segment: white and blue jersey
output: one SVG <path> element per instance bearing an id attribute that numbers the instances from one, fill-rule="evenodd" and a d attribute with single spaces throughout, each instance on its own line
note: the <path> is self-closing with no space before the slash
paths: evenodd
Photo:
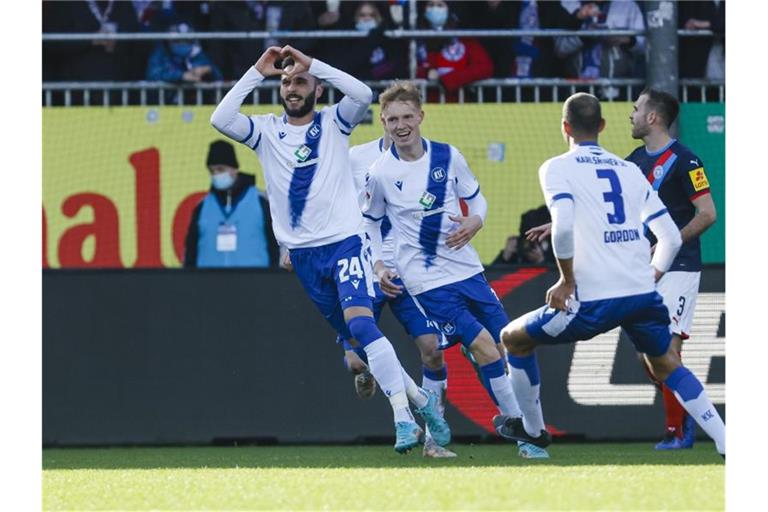
<path id="1" fill-rule="evenodd" d="M 383 155 L 386 151 L 383 145 L 383 137 L 360 145 L 353 146 L 349 151 L 350 165 L 355 185 L 358 191 L 358 199 L 361 209 L 365 207 L 366 199 L 366 185 L 369 175 L 369 170 L 375 161 Z M 392 226 L 387 215 L 382 219 L 381 228 L 382 245 L 381 254 L 381 260 L 388 269 L 396 270 L 394 238 L 391 231 Z"/>
<path id="2" fill-rule="evenodd" d="M 407 334 L 413 338 L 428 334 L 439 335 L 439 332 L 418 307 L 406 288 L 395 298 L 387 297 L 381 290 L 378 283 L 374 283 L 375 297 L 373 301 L 374 318 L 378 321 L 385 305 L 389 304 L 392 313 L 405 330 Z M 383 138 L 349 148 L 350 162 L 354 181 L 359 193 L 359 204 L 363 207 L 365 203 L 366 185 L 369 169 L 374 162 L 386 151 L 383 146 Z M 395 252 L 394 241 L 391 231 L 391 225 L 385 215 L 381 225 L 382 247 L 382 260 L 388 268 L 395 270 Z M 352 350 L 351 346 L 343 336 L 339 336 L 338 341 L 343 343 L 345 350 Z M 395 283 L 402 286 L 403 282 L 396 278 Z"/>
<path id="3" fill-rule="evenodd" d="M 346 94 L 338 104 L 325 107 L 315 113 L 311 122 L 300 126 L 289 124 L 286 117 L 272 114 L 247 116 L 239 112 L 242 102 L 265 77 L 252 66 L 221 102 L 212 115 L 211 122 L 221 133 L 249 147 L 258 155 L 263 168 L 275 236 L 280 244 L 290 250 L 292 264 L 303 286 L 320 311 L 337 331 L 349 335 L 349 329 L 343 318 L 343 309 L 356 306 L 372 308 L 373 289 L 372 272 L 357 195 L 349 165 L 349 134 L 368 109 L 372 96 L 371 88 L 347 74 L 313 58 L 309 71 L 315 77 L 326 80 Z"/>
<path id="4" fill-rule="evenodd" d="M 395 266 L 405 285 L 413 296 L 447 284 L 458 282 L 484 271 L 477 253 L 471 245 L 467 244 L 457 251 L 446 246 L 445 239 L 457 225 L 449 216 L 461 215 L 459 199 L 471 199 L 481 192 L 479 184 L 459 151 L 448 144 L 422 139 L 425 154 L 416 161 L 401 160 L 394 144 L 371 166 L 367 188 L 368 196 L 364 214 L 376 222 L 387 216 L 392 225 L 392 231 L 397 252 Z"/>
<path id="5" fill-rule="evenodd" d="M 258 156 L 263 168 L 275 236 L 280 244 L 288 249 L 323 246 L 362 233 L 362 217 L 356 200 L 357 194 L 349 166 L 349 134 L 368 108 L 371 95 L 370 89 L 352 77 L 319 61 L 314 58 L 309 72 L 338 86 L 346 95 L 337 105 L 323 107 L 308 124 L 300 126 L 289 124 L 285 115 L 279 116 L 272 114 L 247 116 L 238 112 L 242 102 L 264 78 L 256 69 L 250 68 L 236 85 L 224 98 L 212 116 L 212 123 L 220 132 L 252 149 Z"/>
<path id="6" fill-rule="evenodd" d="M 395 260 L 397 270 L 406 287 L 431 320 L 437 323 L 445 337 L 441 342 L 441 349 L 458 342 L 469 346 L 483 329 L 487 329 L 498 343 L 500 331 L 509 321 L 500 303 L 482 274 L 484 269 L 475 250 L 468 244 L 457 250 L 447 247 L 445 240 L 457 225 L 449 216 L 462 216 L 459 199 L 471 200 L 480 193 L 479 184 L 459 151 L 448 144 L 422 139 L 424 155 L 416 161 L 401 161 L 394 145 L 374 163 L 370 170 L 367 190 L 368 194 L 364 215 L 375 222 L 389 216 L 396 249 Z"/>
<path id="7" fill-rule="evenodd" d="M 290 249 L 326 245 L 360 233 L 362 226 L 362 217 L 355 201 L 356 191 L 349 169 L 348 150 L 348 128 L 339 117 L 338 105 L 317 111 L 311 124 L 303 126 L 289 125 L 286 117 L 269 114 L 249 117 L 254 132 L 242 140 L 257 153 L 263 167 L 267 192 L 270 202 L 275 235 L 280 244 Z"/>
<path id="8" fill-rule="evenodd" d="M 545 306 L 528 314 L 524 319 L 528 334 L 542 343 L 567 343 L 588 339 L 621 325 L 629 333 L 638 350 L 653 356 L 665 354 L 671 337 L 668 312 L 655 288 L 655 279 L 648 240 L 643 236 L 646 223 L 669 213 L 637 166 L 618 157 L 595 144 L 577 145 L 566 153 L 545 162 L 539 170 L 541 186 L 549 209 L 558 201 L 571 201 L 573 205 L 573 266 L 576 285 L 576 298 L 569 303 L 568 311 L 558 311 Z"/>
<path id="9" fill-rule="evenodd" d="M 574 250 L 573 263 L 578 300 L 585 301 L 649 293 L 655 290 L 654 271 L 650 263 L 651 255 L 649 242 L 644 235 L 645 223 L 659 215 L 667 214 L 666 208 L 636 165 L 617 156 L 594 144 L 576 146 L 568 152 L 545 162 L 539 170 L 539 176 L 546 203 L 550 209 L 555 200 L 572 201 L 574 214 L 573 224 Z"/>

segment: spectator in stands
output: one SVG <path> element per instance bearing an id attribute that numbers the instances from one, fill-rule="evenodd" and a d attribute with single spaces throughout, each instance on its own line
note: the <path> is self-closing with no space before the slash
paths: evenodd
<path id="1" fill-rule="evenodd" d="M 407 41 L 385 38 L 383 33 L 385 29 L 384 20 L 376 2 L 364 1 L 358 4 L 354 14 L 355 30 L 367 32 L 368 37 L 364 39 L 354 40 L 354 44 L 345 43 L 347 47 L 339 64 L 340 68 L 361 80 L 381 80 L 392 79 L 405 76 L 407 72 L 406 58 L 407 52 Z"/>
<path id="2" fill-rule="evenodd" d="M 316 30 L 317 26 L 310 7 L 310 1 L 247 1 L 243 2 L 223 1 L 209 2 L 211 31 L 297 31 Z M 209 53 L 214 61 L 218 63 L 226 80 L 239 79 L 253 64 L 256 58 L 269 46 L 281 46 L 288 44 L 305 52 L 312 50 L 315 44 L 315 40 L 301 39 L 282 39 L 269 38 L 263 39 L 220 40 L 210 41 Z"/>
<path id="3" fill-rule="evenodd" d="M 537 208 L 526 211 L 521 216 L 519 231 L 520 235 L 510 235 L 507 239 L 505 246 L 492 263 L 494 265 L 524 264 L 537 265 L 544 265 L 555 262 L 551 244 L 551 238 L 548 237 L 541 241 L 527 239 L 525 234 L 529 229 L 549 223 L 551 218 L 545 204 Z"/>
<path id="4" fill-rule="evenodd" d="M 570 37 L 558 38 L 555 44 L 558 56 L 569 60 L 571 70 L 568 76 L 584 79 L 637 77 L 645 47 L 645 36 L 611 36 L 609 37 Z M 610 1 L 582 3 L 571 1 L 560 2 L 574 17 L 582 21 L 581 29 L 613 29 L 644 30 L 645 26 L 642 13 L 637 3 L 633 0 Z M 620 91 L 613 87 L 606 87 L 601 93 L 605 99 L 616 99 Z"/>
<path id="5" fill-rule="evenodd" d="M 519 237 L 516 235 L 510 235 L 507 239 L 504 247 L 497 256 L 492 263 L 492 265 L 511 265 L 520 263 L 520 255 L 518 251 L 519 241 Z"/>
<path id="6" fill-rule="evenodd" d="M 521 243 L 521 249 L 522 259 L 523 263 L 539 264 L 554 263 L 554 256 L 551 244 L 551 237 L 547 237 L 541 241 L 533 240 L 528 240 L 525 236 L 526 232 L 532 228 L 551 222 L 549 211 L 546 205 L 542 205 L 537 208 L 526 211 L 522 214 L 519 229 L 520 235 L 523 239 Z"/>
<path id="7" fill-rule="evenodd" d="M 417 77 L 438 80 L 446 92 L 446 101 L 452 102 L 457 101 L 458 96 L 457 91 L 466 85 L 479 80 L 490 78 L 493 74 L 493 62 L 483 46 L 474 38 L 452 38 L 430 38 L 420 44 L 417 52 L 418 62 Z M 420 27 L 437 31 L 457 29 L 458 25 L 458 16 L 450 11 L 448 2 L 441 0 L 430 0 L 425 3 L 419 19 Z M 429 101 L 436 101 L 437 95 L 430 90 L 428 96 Z"/>
<path id="8" fill-rule="evenodd" d="M 149 46 L 145 42 L 137 41 L 104 40 L 49 42 L 44 44 L 43 53 L 43 80 L 48 81 L 114 81 L 141 80 L 144 75 L 143 68 L 145 64 Z M 57 33 L 97 33 L 108 34 L 126 32 L 138 32 L 142 29 L 132 4 L 127 1 L 79 1 L 43 2 L 43 31 Z"/>
<path id="9" fill-rule="evenodd" d="M 715 37 L 680 37 L 679 66 L 680 78 L 692 78 L 725 79 L 725 1 L 710 1 L 682 2 L 678 3 L 678 15 L 679 27 L 688 30 L 711 30 L 715 33 Z"/>
<path id="10" fill-rule="evenodd" d="M 463 21 L 462 25 L 466 28 L 485 30 L 499 30 L 504 29 L 508 30 L 516 28 L 515 19 L 515 7 L 522 2 L 491 0 L 480 2 L 462 2 L 462 8 L 459 15 Z M 507 77 L 513 75 L 513 56 L 512 50 L 514 42 L 512 38 L 488 37 L 486 38 L 477 38 L 493 61 L 494 68 L 493 77 Z"/>
<path id="11" fill-rule="evenodd" d="M 219 69 L 203 51 L 199 41 L 182 39 L 158 41 L 148 61 L 146 77 L 149 81 L 183 82 L 192 83 L 206 81 L 221 81 L 223 77 Z M 184 34 L 195 31 L 188 22 L 181 20 L 174 20 L 168 27 L 168 32 Z"/>
<path id="12" fill-rule="evenodd" d="M 272 229 L 268 203 L 265 194 L 256 187 L 255 175 L 240 172 L 233 145 L 225 141 L 219 140 L 210 144 L 207 162 L 212 184 L 208 193 L 194 210 L 186 236 L 184 262 L 184 267 L 277 267 L 279 262 L 279 251 Z"/>

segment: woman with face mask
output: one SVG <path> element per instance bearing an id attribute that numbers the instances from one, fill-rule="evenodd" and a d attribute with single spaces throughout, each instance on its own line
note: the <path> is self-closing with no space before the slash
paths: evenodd
<path id="1" fill-rule="evenodd" d="M 356 30 L 367 33 L 367 37 L 361 39 L 347 40 L 340 65 L 346 70 L 355 76 L 363 80 L 385 80 L 405 76 L 407 72 L 405 57 L 407 53 L 407 41 L 401 40 L 384 38 L 385 23 L 382 15 L 376 3 L 365 1 L 358 4 L 354 13 L 353 23 Z"/>
<path id="2" fill-rule="evenodd" d="M 474 38 L 430 38 L 420 44 L 417 53 L 419 63 L 416 77 L 437 80 L 446 92 L 446 101 L 455 102 L 458 98 L 458 90 L 464 86 L 478 80 L 489 78 L 493 75 L 493 63 L 484 47 Z M 458 29 L 459 20 L 455 13 L 451 12 L 448 2 L 441 0 L 428 0 L 420 17 L 420 28 L 438 31 Z M 428 101 L 437 101 L 440 93 L 431 87 L 428 91 Z"/>

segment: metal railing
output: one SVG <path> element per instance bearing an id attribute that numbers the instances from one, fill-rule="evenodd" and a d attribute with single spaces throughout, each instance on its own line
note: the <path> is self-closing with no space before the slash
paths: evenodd
<path id="1" fill-rule="evenodd" d="M 209 40 L 276 39 L 314 39 L 365 38 L 369 33 L 356 30 L 318 30 L 314 31 L 251 31 L 229 32 L 194 32 L 180 33 L 158 32 L 123 33 L 42 33 L 42 42 L 107 40 L 128 41 L 167 40 L 187 40 L 192 39 Z M 604 29 L 581 30 L 547 29 L 524 30 L 520 29 L 476 30 L 468 29 L 450 30 L 396 29 L 383 31 L 384 37 L 392 39 L 422 39 L 456 37 L 494 37 L 504 38 L 577 36 L 590 37 L 613 36 L 631 36 L 646 35 L 644 30 Z M 691 37 L 704 37 L 715 35 L 711 30 L 681 30 L 677 31 L 678 36 Z"/>
<path id="2" fill-rule="evenodd" d="M 201 105 L 218 103 L 234 81 L 186 84 L 160 82 L 137 81 L 133 82 L 43 82 L 43 106 L 101 105 Z M 646 83 L 641 79 L 622 78 L 587 80 L 531 78 L 504 78 L 478 81 L 458 90 L 458 102 L 557 101 L 574 92 L 585 91 L 593 94 L 601 88 L 614 88 L 619 91 L 615 98 L 630 99 Z M 355 39 L 367 37 L 368 33 L 354 30 L 334 30 L 330 31 L 271 31 L 163 33 L 159 32 L 127 33 L 44 33 L 41 38 L 45 42 L 108 40 L 132 41 L 194 39 L 203 40 L 274 39 Z M 414 79 L 416 66 L 415 39 L 455 37 L 548 37 L 577 36 L 584 37 L 645 35 L 645 31 L 608 29 L 590 30 L 539 29 L 533 30 L 432 30 L 399 29 L 384 31 L 384 36 L 391 39 L 409 39 L 409 74 L 422 90 L 423 97 L 428 98 L 427 92 L 436 91 L 437 101 L 443 103 L 447 101 L 446 92 L 437 81 L 420 80 Z M 724 82 L 705 80 L 682 79 L 680 83 L 680 96 L 685 103 L 695 97 L 702 101 L 724 101 Z M 267 80 L 258 86 L 252 96 L 252 104 L 278 103 L 279 83 Z M 677 30 L 678 37 L 704 37 L 715 35 L 711 30 Z M 389 86 L 389 81 L 367 82 L 375 92 Z M 327 102 L 334 102 L 337 95 L 336 89 L 328 87 Z"/>
<path id="3" fill-rule="evenodd" d="M 94 106 L 169 105 L 190 106 L 211 105 L 219 103 L 227 91 L 234 85 L 233 81 L 190 84 L 176 84 L 165 82 L 138 81 L 134 82 L 43 82 L 43 105 L 47 107 L 56 106 Z M 646 84 L 643 79 L 601 79 L 591 80 L 547 79 L 523 79 L 505 78 L 481 80 L 459 89 L 456 98 L 457 103 L 548 102 L 558 102 L 577 92 L 587 92 L 595 94 L 608 87 L 616 89 L 618 94 L 606 101 L 634 99 Z M 692 79 L 681 79 L 680 84 L 680 97 L 682 102 L 725 101 L 725 83 L 720 81 Z M 265 81 L 258 85 L 245 104 L 279 104 L 279 81 Z M 438 103 L 446 103 L 448 97 L 438 81 L 415 79 L 414 83 L 421 89 L 422 97 L 429 98 L 428 92 L 435 91 Z M 367 81 L 375 94 L 389 86 L 392 81 Z M 328 87 L 325 102 L 335 103 L 341 94 L 333 87 Z"/>

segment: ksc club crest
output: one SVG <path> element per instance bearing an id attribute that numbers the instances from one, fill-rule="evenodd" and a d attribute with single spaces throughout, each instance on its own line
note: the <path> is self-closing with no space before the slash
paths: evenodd
<path id="1" fill-rule="evenodd" d="M 447 174 L 445 170 L 441 167 L 436 167 L 431 170 L 430 176 L 431 175 L 432 180 L 438 183 L 445 181 Z"/>
<path id="2" fill-rule="evenodd" d="M 316 139 L 320 134 L 320 126 L 317 124 L 313 124 L 308 131 L 308 137 L 311 139 Z"/>

